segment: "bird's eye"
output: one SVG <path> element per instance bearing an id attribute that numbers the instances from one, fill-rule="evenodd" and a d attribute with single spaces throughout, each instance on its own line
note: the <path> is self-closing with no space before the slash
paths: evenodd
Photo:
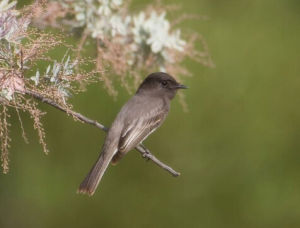
<path id="1" fill-rule="evenodd" d="M 168 84 L 168 82 L 167 81 L 163 81 L 160 83 L 164 86 L 162 87 L 166 87 Z"/>

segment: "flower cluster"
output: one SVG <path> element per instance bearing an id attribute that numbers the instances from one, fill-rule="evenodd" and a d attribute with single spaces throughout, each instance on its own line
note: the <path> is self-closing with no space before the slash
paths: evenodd
<path id="1" fill-rule="evenodd" d="M 96 70 L 107 72 L 100 75 L 105 87 L 111 95 L 118 95 L 114 85 L 116 80 L 129 91 L 132 91 L 142 79 L 144 75 L 154 71 L 166 71 L 174 76 L 178 79 L 191 73 L 180 64 L 188 57 L 206 66 L 213 66 L 207 47 L 202 37 L 197 34 L 186 34 L 183 39 L 180 29 L 174 26 L 179 22 L 187 18 L 196 19 L 191 15 L 182 15 L 177 18 L 175 23 L 167 19 L 167 10 L 173 7 L 166 7 L 162 5 L 156 6 L 149 6 L 144 10 L 133 12 L 129 11 L 129 1 L 123 0 L 63 0 L 59 1 L 49 0 L 44 13 L 49 12 L 57 12 L 42 18 L 41 13 L 36 16 L 35 20 L 36 24 L 48 25 L 54 27 L 60 24 L 62 29 L 71 28 L 69 31 L 82 31 L 77 55 L 80 56 L 83 52 L 85 45 L 92 39 L 97 42 L 89 42 L 96 45 Z M 202 46 L 202 51 L 198 51 L 194 48 L 194 44 L 199 41 Z"/>
<path id="2" fill-rule="evenodd" d="M 97 1 L 93 0 L 85 0 L 83 1 L 75 1 L 71 4 L 62 2 L 63 6 L 73 12 L 74 12 L 75 22 L 72 23 L 72 26 L 77 27 L 81 27 L 85 26 L 87 30 L 91 35 L 94 38 L 100 37 L 103 38 L 106 36 L 115 36 L 119 34 L 125 36 L 127 31 L 127 27 L 130 22 L 130 17 L 126 17 L 125 19 L 119 14 L 120 8 L 122 4 L 122 0 L 101 0 Z"/>
<path id="3" fill-rule="evenodd" d="M 9 3 L 8 0 L 2 0 L 0 3 L 0 67 L 0 96 L 1 96 L 9 100 L 11 100 L 14 93 L 17 92 L 24 92 L 24 83 L 20 77 L 19 72 L 12 69 L 10 69 L 10 65 L 15 63 L 14 59 L 18 55 L 20 55 L 20 48 L 19 44 L 22 38 L 24 33 L 27 29 L 28 25 L 28 20 L 21 21 L 17 18 L 18 12 L 14 8 L 16 4 L 16 1 Z M 17 67 L 20 67 L 20 61 L 16 61 Z"/>
<path id="4" fill-rule="evenodd" d="M 174 50 L 179 52 L 183 52 L 185 48 L 186 42 L 185 40 L 181 39 L 179 29 L 171 33 L 170 30 L 170 23 L 165 17 L 167 12 L 163 12 L 159 14 L 153 10 L 150 15 L 146 16 L 145 12 L 141 12 L 133 18 L 133 26 L 132 31 L 134 39 L 133 50 L 138 50 L 137 51 L 150 48 L 151 52 L 156 55 L 160 56 L 164 59 L 160 59 L 160 70 L 165 71 L 164 64 L 169 63 L 173 63 L 174 61 L 169 53 L 169 52 Z"/>
<path id="5" fill-rule="evenodd" d="M 70 55 L 66 53 L 61 62 L 57 62 L 56 59 L 53 64 L 49 64 L 47 68 L 46 69 L 44 74 L 41 74 L 39 70 L 37 70 L 35 76 L 30 77 L 30 79 L 34 82 L 36 87 L 38 87 L 41 81 L 45 84 L 46 83 L 57 88 L 57 91 L 62 99 L 64 104 L 66 104 L 66 100 L 70 95 L 71 94 L 69 90 L 71 86 L 71 81 L 69 77 L 71 77 L 74 73 L 74 69 L 77 65 L 79 63 L 76 60 L 72 62 L 71 61 Z"/>
<path id="6" fill-rule="evenodd" d="M 186 42 L 180 38 L 180 30 L 178 29 L 174 32 L 170 34 L 170 25 L 169 21 L 165 19 L 166 13 L 164 12 L 159 15 L 154 10 L 148 18 L 146 18 L 145 12 L 141 12 L 139 15 L 134 17 L 134 25 L 133 30 L 134 40 L 136 44 L 141 45 L 147 45 L 151 46 L 152 53 L 157 53 L 165 51 L 165 49 L 174 49 L 178 51 L 184 51 L 184 49 Z"/>
<path id="7" fill-rule="evenodd" d="M 180 29 L 174 29 L 169 21 L 166 17 L 167 13 L 163 8 L 157 9 L 153 8 L 131 14 L 128 8 L 128 4 L 122 0 L 72 0 L 67 2 L 62 1 L 62 7 L 72 15 L 71 19 L 65 17 L 64 20 L 68 26 L 84 28 L 83 44 L 87 36 L 97 40 L 98 60 L 97 68 L 99 70 L 108 65 L 110 70 L 109 76 L 103 75 L 105 85 L 113 95 L 117 93 L 113 88 L 112 83 L 113 75 L 118 75 L 121 80 L 121 84 L 127 88 L 129 88 L 126 82 L 130 77 L 134 77 L 134 88 L 139 83 L 142 77 L 137 74 L 146 73 L 152 71 L 164 71 L 171 70 L 173 74 L 186 72 L 180 69 L 180 63 L 188 54 L 190 46 L 186 40 L 182 38 Z"/>
<path id="8" fill-rule="evenodd" d="M 114 42 L 131 43 L 131 51 L 136 52 L 135 54 L 138 55 L 140 50 L 147 49 L 148 46 L 153 54 L 159 54 L 169 61 L 167 50 L 170 49 L 183 52 L 185 47 L 186 42 L 180 36 L 180 30 L 172 31 L 171 30 L 170 22 L 166 18 L 166 12 L 159 13 L 153 10 L 150 14 L 143 11 L 136 15 L 132 15 L 123 8 L 123 0 L 86 0 L 84 1 L 76 1 L 67 7 L 73 7 L 75 14 L 75 18 L 77 21 L 77 26 L 86 26 L 87 32 L 89 32 L 93 38 L 108 39 L 112 39 L 119 37 Z"/>

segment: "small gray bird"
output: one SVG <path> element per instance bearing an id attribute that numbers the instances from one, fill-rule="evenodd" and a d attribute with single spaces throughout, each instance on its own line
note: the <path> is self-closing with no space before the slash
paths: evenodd
<path id="1" fill-rule="evenodd" d="M 112 124 L 107 134 L 100 156 L 88 174 L 80 185 L 78 193 L 93 195 L 102 177 L 110 162 L 115 164 L 128 152 L 144 141 L 147 137 L 161 125 L 165 119 L 169 111 L 170 106 L 170 102 L 174 97 L 178 89 L 186 89 L 187 87 L 177 82 L 173 77 L 166 73 L 160 72 L 149 74 L 139 87 L 135 95 L 124 105 Z"/>

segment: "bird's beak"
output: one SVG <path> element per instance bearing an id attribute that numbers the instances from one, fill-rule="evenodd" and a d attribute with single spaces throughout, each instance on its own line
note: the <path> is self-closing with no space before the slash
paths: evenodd
<path id="1" fill-rule="evenodd" d="M 188 87 L 182 84 L 179 84 L 175 87 L 178 89 L 188 89 Z"/>

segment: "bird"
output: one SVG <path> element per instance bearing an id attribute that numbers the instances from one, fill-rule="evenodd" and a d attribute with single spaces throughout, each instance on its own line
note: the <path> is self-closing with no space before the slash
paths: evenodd
<path id="1" fill-rule="evenodd" d="M 117 164 L 123 156 L 140 144 L 163 123 L 170 109 L 170 103 L 179 89 L 186 89 L 186 86 L 177 82 L 172 75 L 162 72 L 156 72 L 148 75 L 140 85 L 137 90 L 134 96 L 128 100 L 117 115 L 107 133 L 100 155 L 90 171 L 79 186 L 77 193 L 85 194 L 92 196 L 95 192 L 99 183 L 110 163 L 113 165 Z"/>

